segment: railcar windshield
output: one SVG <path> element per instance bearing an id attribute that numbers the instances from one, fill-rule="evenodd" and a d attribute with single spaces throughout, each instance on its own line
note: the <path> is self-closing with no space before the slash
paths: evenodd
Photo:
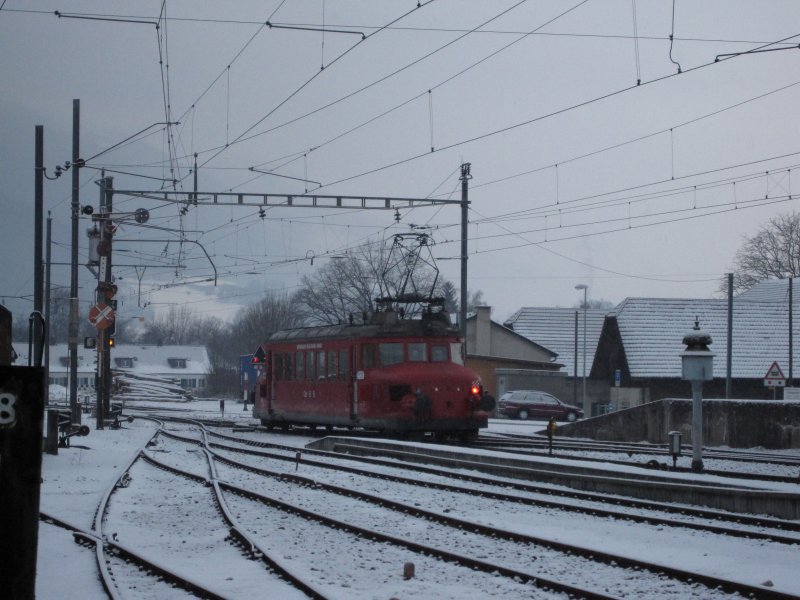
<path id="1" fill-rule="evenodd" d="M 404 357 L 403 354 L 403 344 L 394 342 L 390 343 L 383 343 L 379 344 L 379 357 L 381 366 L 389 366 L 403 362 Z"/>
<path id="2" fill-rule="evenodd" d="M 431 362 L 447 362 L 449 358 L 448 347 L 444 345 L 433 345 L 431 348 Z"/>
<path id="3" fill-rule="evenodd" d="M 414 343 L 408 343 L 408 357 L 409 361 L 414 362 L 427 362 L 427 344 L 423 342 L 418 342 Z"/>

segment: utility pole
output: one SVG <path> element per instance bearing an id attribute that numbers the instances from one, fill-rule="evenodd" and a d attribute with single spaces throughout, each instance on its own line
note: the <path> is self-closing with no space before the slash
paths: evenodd
<path id="1" fill-rule="evenodd" d="M 461 296 L 459 322 L 461 335 L 466 345 L 467 332 L 466 328 L 468 291 L 467 286 L 468 234 L 468 209 L 469 205 L 468 194 L 468 182 L 471 178 L 470 169 L 472 164 L 464 162 L 461 166 L 461 175 L 460 179 L 462 184 L 461 213 Z"/>
<path id="2" fill-rule="evenodd" d="M 46 279 L 45 288 L 44 319 L 47 326 L 47 332 L 44 349 L 44 366 L 49 375 L 51 330 L 50 324 L 51 304 L 51 270 L 52 254 L 51 250 L 52 234 L 52 219 L 50 211 L 48 211 L 46 235 L 46 269 L 45 273 Z"/>
<path id="3" fill-rule="evenodd" d="M 785 385 L 788 387 L 793 387 L 793 279 L 790 275 L 788 279 L 789 315 L 788 324 L 789 322 L 788 337 L 788 359 L 789 363 L 788 367 L 788 380 Z"/>
<path id="4" fill-rule="evenodd" d="M 728 306 L 727 325 L 728 329 L 727 342 L 726 375 L 726 399 L 732 398 L 732 338 L 733 316 L 733 273 L 728 273 Z"/>
<path id="5" fill-rule="evenodd" d="M 576 309 L 574 317 L 574 365 L 573 388 L 573 405 L 577 405 L 578 389 L 578 318 L 578 312 Z"/>
<path id="6" fill-rule="evenodd" d="M 44 170 L 44 127 L 38 124 L 35 128 L 35 200 L 34 253 L 34 311 L 43 314 L 43 259 L 42 255 L 43 237 L 43 192 Z M 40 357 L 46 340 L 42 339 L 47 327 L 38 319 L 33 319 L 32 337 L 33 356 Z"/>
<path id="7" fill-rule="evenodd" d="M 69 351 L 69 395 L 72 423 L 80 423 L 81 417 L 78 407 L 77 392 L 78 335 L 79 331 L 78 318 L 78 245 L 79 195 L 79 171 L 80 99 L 73 99 L 72 177 L 71 222 L 71 268 L 70 291 L 70 312 L 68 345 Z"/>
<path id="8" fill-rule="evenodd" d="M 99 240 L 97 251 L 99 258 L 98 281 L 96 290 L 95 307 L 105 306 L 107 317 L 101 317 L 96 323 L 98 330 L 97 350 L 96 403 L 96 429 L 104 429 L 105 419 L 110 410 L 110 395 L 111 383 L 110 356 L 112 344 L 114 339 L 116 302 L 114 298 L 116 289 L 112 282 L 112 241 L 114 226 L 111 219 L 113 191 L 113 177 L 102 177 L 101 182 L 99 211 L 94 220 L 99 223 Z"/>

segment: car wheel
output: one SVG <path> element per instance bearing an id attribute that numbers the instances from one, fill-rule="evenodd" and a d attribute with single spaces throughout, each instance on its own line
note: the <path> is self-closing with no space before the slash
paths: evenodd
<path id="1" fill-rule="evenodd" d="M 575 422 L 577 419 L 577 414 L 574 412 L 569 412 L 567 415 L 567 420 L 570 422 Z"/>
<path id="2" fill-rule="evenodd" d="M 523 409 L 519 411 L 517 415 L 518 419 L 523 420 L 527 420 L 529 415 L 527 410 Z"/>

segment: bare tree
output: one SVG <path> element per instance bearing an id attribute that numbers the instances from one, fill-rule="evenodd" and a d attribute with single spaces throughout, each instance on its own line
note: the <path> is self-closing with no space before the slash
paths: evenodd
<path id="1" fill-rule="evenodd" d="M 445 303 L 445 311 L 449 313 L 457 313 L 459 310 L 459 299 L 457 290 L 455 284 L 448 280 L 443 280 L 439 292 L 444 297 Z"/>
<path id="2" fill-rule="evenodd" d="M 202 342 L 204 325 L 201 319 L 196 318 L 189 307 L 185 305 L 178 306 L 172 305 L 166 314 L 162 314 L 146 323 L 141 342 L 146 344 L 167 345 L 179 345 Z"/>
<path id="3" fill-rule="evenodd" d="M 351 315 L 374 312 L 373 300 L 379 293 L 379 281 L 385 256 L 385 247 L 381 244 L 364 244 L 344 256 L 331 259 L 311 275 L 303 277 L 303 286 L 297 295 L 298 304 L 309 323 L 325 325 L 346 323 Z"/>
<path id="4" fill-rule="evenodd" d="M 234 321 L 231 328 L 231 343 L 235 345 L 236 356 L 253 352 L 273 333 L 280 330 L 299 327 L 303 325 L 304 321 L 302 313 L 297 310 L 297 303 L 296 299 L 285 294 L 281 295 L 276 294 L 267 296 L 261 300 L 241 310 Z"/>
<path id="5" fill-rule="evenodd" d="M 738 292 L 748 289 L 761 281 L 771 278 L 781 279 L 800 276 L 800 213 L 794 212 L 774 217 L 752 237 L 745 237 L 744 245 L 737 251 L 734 263 L 734 291 Z M 727 292 L 727 279 L 724 279 L 720 287 L 720 292 Z"/>

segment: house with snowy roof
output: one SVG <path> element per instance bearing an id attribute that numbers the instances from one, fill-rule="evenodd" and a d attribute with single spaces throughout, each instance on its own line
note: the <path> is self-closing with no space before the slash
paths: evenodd
<path id="1" fill-rule="evenodd" d="M 546 391 L 565 401 L 582 407 L 586 415 L 595 415 L 604 411 L 609 401 L 608 386 L 603 382 L 593 382 L 590 377 L 590 371 L 607 310 L 588 308 L 584 309 L 550 307 L 523 307 L 506 320 L 504 325 L 524 337 L 555 353 L 562 366 L 559 378 L 527 377 L 522 381 L 512 379 L 509 389 L 536 389 Z M 586 378 L 586 395 L 584 396 L 584 374 Z"/>
<path id="2" fill-rule="evenodd" d="M 196 393 L 206 389 L 210 363 L 205 346 L 175 345 L 139 345 L 117 343 L 111 354 L 111 371 L 123 371 L 145 376 L 154 376 L 173 380 L 186 390 Z M 77 386 L 79 395 L 93 394 L 95 390 L 94 382 L 97 362 L 97 351 L 79 346 L 77 350 L 78 357 Z M 68 387 L 69 363 L 68 344 L 57 344 L 50 347 L 50 360 L 49 383 Z M 18 355 L 16 364 L 27 364 L 27 343 L 15 343 L 14 347 Z"/>
<path id="3" fill-rule="evenodd" d="M 687 397 L 690 393 L 690 384 L 682 379 L 680 354 L 684 351 L 683 337 L 698 322 L 701 329 L 710 334 L 712 341 L 710 348 L 714 353 L 714 380 L 703 385 L 704 398 L 724 398 L 726 393 L 728 322 L 728 301 L 724 299 L 627 298 L 606 316 L 591 370 L 592 379 L 606 382 L 611 388 L 611 402 L 619 409 L 667 397 Z M 766 300 L 757 289 L 750 294 L 742 294 L 732 301 L 731 358 L 732 398 L 770 399 L 776 394 L 764 385 L 764 378 L 774 361 L 789 377 L 789 305 L 781 300 Z"/>

